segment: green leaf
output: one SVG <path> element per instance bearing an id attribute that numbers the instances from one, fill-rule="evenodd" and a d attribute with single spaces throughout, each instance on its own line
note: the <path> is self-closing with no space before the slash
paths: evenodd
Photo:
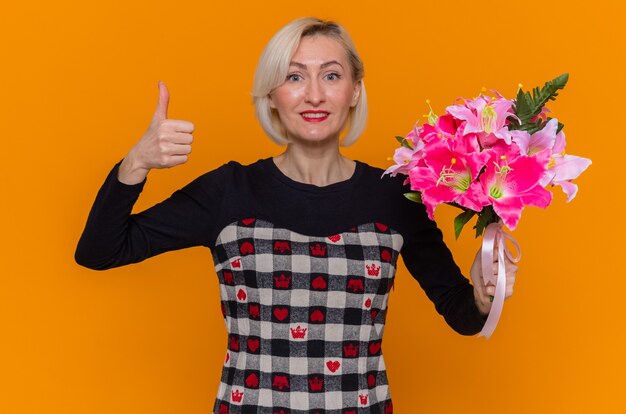
<path id="1" fill-rule="evenodd" d="M 409 142 L 403 137 L 399 136 L 395 136 L 396 139 L 401 145 L 402 146 L 412 150 L 413 149 Z"/>
<path id="2" fill-rule="evenodd" d="M 478 215 L 477 223 L 474 227 L 476 230 L 476 237 L 482 236 L 484 230 L 489 224 L 497 222 L 498 217 L 494 210 L 492 206 L 485 206 Z"/>
<path id="3" fill-rule="evenodd" d="M 550 100 L 555 100 L 558 95 L 558 90 L 563 89 L 567 83 L 569 76 L 567 72 L 550 81 L 546 82 L 542 88 L 534 87 L 531 96 L 530 92 L 525 92 L 520 88 L 515 99 L 514 112 L 520 120 L 521 124 L 514 120 L 509 124 L 509 129 L 513 129 L 524 130 L 531 134 L 543 128 L 546 122 L 539 120 L 532 122 L 531 120 L 539 114 L 546 103 Z M 559 123 L 559 132 L 563 126 Z"/>
<path id="4" fill-rule="evenodd" d="M 404 193 L 404 196 L 411 201 L 418 203 L 422 203 L 421 196 L 422 195 L 418 192 L 406 192 L 408 193 Z"/>
<path id="5" fill-rule="evenodd" d="M 467 210 L 455 217 L 454 222 L 454 226 L 455 238 L 458 239 L 463 228 L 467 223 L 476 213 L 475 211 L 471 210 Z"/>

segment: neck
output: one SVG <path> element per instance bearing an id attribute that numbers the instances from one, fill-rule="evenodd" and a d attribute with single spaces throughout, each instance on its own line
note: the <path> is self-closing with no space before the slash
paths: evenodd
<path id="1" fill-rule="evenodd" d="M 304 147 L 297 145 L 289 144 L 284 152 L 274 158 L 274 162 L 283 174 L 295 181 L 318 186 L 325 186 L 349 179 L 354 173 L 356 166 L 355 162 L 345 157 L 340 153 L 337 145 L 330 147 Z"/>

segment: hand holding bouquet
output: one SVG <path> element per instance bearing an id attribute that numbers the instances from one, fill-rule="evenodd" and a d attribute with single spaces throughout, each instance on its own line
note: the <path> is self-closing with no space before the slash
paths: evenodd
<path id="1" fill-rule="evenodd" d="M 393 159 L 396 164 L 388 168 L 384 174 L 406 174 L 412 191 L 404 195 L 410 199 L 424 204 L 429 217 L 434 220 L 435 207 L 443 203 L 455 206 L 463 210 L 454 220 L 455 234 L 457 238 L 466 224 L 476 215 L 476 237 L 485 234 L 483 245 L 483 277 L 486 284 L 492 281 L 493 272 L 487 272 L 494 258 L 489 256 L 497 244 L 500 262 L 504 262 L 504 255 L 511 255 L 505 248 L 505 238 L 513 239 L 502 231 L 503 223 L 511 230 L 515 229 L 525 206 L 547 207 L 551 203 L 552 194 L 546 187 L 559 185 L 567 196 L 567 203 L 577 194 L 577 185 L 572 182 L 592 163 L 589 159 L 566 154 L 563 124 L 548 116 L 550 112 L 545 103 L 556 98 L 558 90 L 564 88 L 569 74 L 564 74 L 545 84 L 543 88 L 534 88 L 532 95 L 519 87 L 515 100 L 506 99 L 495 90 L 492 96 L 482 95 L 470 100 L 459 98 L 460 103 L 446 107 L 445 115 L 437 116 L 431 108 L 427 123 L 415 127 L 404 137 L 397 137 L 401 145 L 395 152 Z M 498 274 L 494 304 L 482 334 L 488 337 L 497 324 L 504 299 L 504 268 Z"/>

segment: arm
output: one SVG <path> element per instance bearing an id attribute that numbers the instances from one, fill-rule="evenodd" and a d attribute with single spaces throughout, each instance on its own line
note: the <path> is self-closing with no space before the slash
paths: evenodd
<path id="1" fill-rule="evenodd" d="M 429 298 L 433 302 L 438 313 L 442 315 L 450 327 L 462 335 L 474 335 L 480 331 L 486 320 L 486 315 L 481 313 L 476 303 L 473 287 L 463 275 L 454 261 L 451 253 L 444 242 L 442 234 L 434 222 L 428 218 L 423 205 L 415 204 L 414 209 L 419 210 L 413 214 L 412 219 L 416 226 L 404 244 L 401 253 L 408 270 L 419 283 Z"/>
<path id="2" fill-rule="evenodd" d="M 199 177 L 184 187 L 176 191 L 167 199 L 137 214 L 131 214 L 132 209 L 147 180 L 130 185 L 119 182 L 118 171 L 122 161 L 119 161 L 112 169 L 99 191 L 89 214 L 86 224 L 75 251 L 75 259 L 78 264 L 96 270 L 102 270 L 142 261 L 149 257 L 168 251 L 199 245 L 209 245 L 210 237 L 219 207 L 220 197 L 219 173 L 223 168 Z"/>
<path id="3" fill-rule="evenodd" d="M 101 270 L 136 262 L 163 252 L 204 243 L 208 233 L 204 233 L 212 218 L 210 208 L 214 203 L 201 188 L 205 181 L 198 179 L 184 188 L 175 192 L 169 199 L 139 214 L 131 215 L 132 208 L 143 188 L 150 170 L 154 168 L 169 168 L 186 162 L 191 151 L 193 124 L 187 121 L 167 119 L 167 112 L 169 101 L 169 91 L 163 83 L 159 82 L 159 96 L 156 109 L 148 129 L 123 160 L 114 166 L 97 195 L 75 253 L 76 262 L 86 267 Z"/>

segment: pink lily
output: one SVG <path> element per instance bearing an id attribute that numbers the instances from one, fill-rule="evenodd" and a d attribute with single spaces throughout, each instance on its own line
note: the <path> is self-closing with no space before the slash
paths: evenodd
<path id="1" fill-rule="evenodd" d="M 394 177 L 399 173 L 408 175 L 409 170 L 415 167 L 419 163 L 422 158 L 422 151 L 425 145 L 420 136 L 420 129 L 416 125 L 405 137 L 404 139 L 411 144 L 412 149 L 404 146 L 396 148 L 392 159 L 396 164 L 386 169 L 383 175 L 388 174 Z"/>
<path id="2" fill-rule="evenodd" d="M 522 154 L 529 155 L 533 155 L 538 153 L 547 149 L 552 153 L 554 149 L 557 135 L 556 132 L 558 128 L 558 120 L 553 118 L 540 130 L 531 135 L 528 132 L 519 130 L 515 131 L 512 131 L 512 139 L 518 146 Z"/>
<path id="3" fill-rule="evenodd" d="M 485 194 L 489 199 L 496 213 L 510 230 L 515 230 L 523 209 L 527 204 L 544 208 L 550 204 L 552 197 L 552 193 L 544 188 L 540 183 L 541 178 L 543 177 L 547 167 L 549 152 L 543 152 L 535 156 L 521 155 L 509 162 L 506 156 L 492 150 L 486 150 L 492 154 L 486 168 L 480 179 Z"/>
<path id="4" fill-rule="evenodd" d="M 429 142 L 435 139 L 453 139 L 455 136 L 461 122 L 450 115 L 446 114 L 438 117 L 437 120 L 433 125 L 429 124 L 424 124 L 421 130 L 421 136 L 424 142 Z"/>
<path id="5" fill-rule="evenodd" d="M 578 186 L 570 181 L 574 180 L 591 165 L 592 161 L 586 158 L 565 154 L 565 136 L 562 130 L 556 135 L 555 143 L 548 166 L 548 170 L 540 182 L 544 187 L 548 185 L 556 185 L 560 186 L 567 197 L 566 202 L 569 203 L 576 195 L 578 190 Z"/>
<path id="6" fill-rule="evenodd" d="M 543 187 L 550 185 L 559 185 L 567 196 L 566 202 L 570 202 L 575 196 L 578 190 L 578 186 L 570 181 L 576 178 L 591 164 L 591 160 L 576 156 L 565 154 L 565 136 L 562 130 L 557 134 L 558 124 L 558 120 L 553 117 L 545 126 L 542 130 L 538 131 L 531 135 L 524 131 L 513 131 L 513 140 L 519 147 L 522 153 L 528 155 L 533 155 L 548 150 L 550 154 L 550 157 L 546 172 L 540 182 Z"/>
<path id="7" fill-rule="evenodd" d="M 446 108 L 446 112 L 458 119 L 466 121 L 465 133 L 477 133 L 482 146 L 489 148 L 499 139 L 504 140 L 507 144 L 511 144 L 511 134 L 507 126 L 507 117 L 513 117 L 519 120 L 511 109 L 514 102 L 501 97 L 488 99 L 482 95 L 473 100 L 467 101 L 465 105 L 453 105 Z"/>
<path id="8" fill-rule="evenodd" d="M 409 171 L 409 176 L 412 190 L 421 192 L 422 201 L 426 207 L 429 218 L 434 219 L 434 211 L 437 204 L 453 202 L 475 211 L 480 211 L 484 206 L 489 204 L 489 200 L 484 194 L 480 185 L 476 178 L 490 155 L 483 152 L 468 153 L 460 152 L 451 148 L 445 140 L 430 142 L 425 149 L 427 156 L 423 165 L 419 165 Z"/>
<path id="9" fill-rule="evenodd" d="M 415 157 L 415 153 L 419 150 L 402 147 L 398 147 L 395 151 L 393 156 L 393 160 L 396 164 L 386 169 L 383 175 L 388 174 L 393 177 L 400 173 L 401 174 L 408 174 L 410 170 L 416 166 L 421 158 Z"/>

